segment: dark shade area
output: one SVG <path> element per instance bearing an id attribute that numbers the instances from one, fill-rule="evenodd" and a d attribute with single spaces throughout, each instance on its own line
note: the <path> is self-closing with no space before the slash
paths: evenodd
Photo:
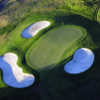
<path id="1" fill-rule="evenodd" d="M 70 75 L 64 72 L 64 64 L 68 62 L 67 61 L 71 59 L 71 57 L 66 60 L 61 62 L 62 63 L 55 66 L 53 65 L 47 67 L 44 69 L 40 71 L 39 77 L 36 82 L 34 86 L 24 89 L 15 89 L 8 87 L 10 88 L 4 88 L 0 89 L 0 90 L 5 92 L 6 91 L 11 91 L 13 92 L 9 93 L 9 96 L 4 97 L 0 98 L 0 100 L 99 100 L 100 98 L 100 59 L 100 48 L 94 50 L 95 56 L 95 61 L 92 68 L 84 73 L 83 73 L 79 75 Z M 93 40 L 96 45 L 100 46 L 100 24 L 96 22 L 89 20 L 81 16 L 77 15 L 70 15 L 72 16 L 63 15 L 61 16 L 57 16 L 53 18 L 57 21 L 55 22 L 59 23 L 62 22 L 66 24 L 70 24 L 79 25 L 87 29 L 87 30 L 90 34 Z"/>
<path id="2" fill-rule="evenodd" d="M 35 85 L 32 86 L 28 88 L 20 89 L 10 88 L 10 87 L 5 89 L 5 88 L 0 89 L 2 91 L 5 93 L 10 91 L 12 93 L 9 93 L 9 96 L 5 96 L 1 98 L 0 99 L 1 100 L 31 100 L 35 99 L 36 100 L 40 100 L 40 89 L 39 82 L 36 82 Z"/>
<path id="3" fill-rule="evenodd" d="M 43 69 L 40 73 L 40 85 L 41 89 L 40 90 L 41 100 L 75 100 L 99 100 L 100 98 L 100 60 L 99 62 L 100 56 L 100 49 L 98 48 L 99 49 L 94 50 L 95 57 L 95 61 L 92 68 L 85 72 L 81 74 L 77 75 L 70 75 L 64 72 L 64 64 L 67 63 L 67 60 L 58 65 L 54 67 L 52 67 L 54 65 L 49 66 L 45 69 Z M 63 15 L 55 17 L 55 19 L 57 23 L 64 22 L 66 24 L 72 24 L 81 26 L 87 29 L 88 33 L 90 34 L 93 41 L 99 48 L 100 45 L 100 24 L 94 21 L 89 20 L 79 15 L 75 15 L 67 16 L 66 15 L 64 16 Z M 85 48 L 85 45 L 84 46 Z M 50 68 L 51 67 L 51 70 Z"/>
<path id="4" fill-rule="evenodd" d="M 2 0 L 0 3 L 0 11 L 2 11 L 8 1 L 9 0 Z"/>

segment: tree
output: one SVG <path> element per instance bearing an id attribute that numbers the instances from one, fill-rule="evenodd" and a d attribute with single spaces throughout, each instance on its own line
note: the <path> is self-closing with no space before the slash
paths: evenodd
<path id="1" fill-rule="evenodd" d="M 8 1 L 9 0 L 0 0 L 0 11 L 3 9 Z"/>
<path id="2" fill-rule="evenodd" d="M 100 0 L 83 0 L 85 5 L 86 5 L 92 8 L 94 7 L 95 8 L 93 16 L 94 16 L 93 19 L 97 21 L 97 18 L 98 12 L 100 8 Z"/>

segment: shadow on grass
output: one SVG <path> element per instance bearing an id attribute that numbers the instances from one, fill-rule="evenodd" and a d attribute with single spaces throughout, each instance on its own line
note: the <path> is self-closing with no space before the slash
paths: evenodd
<path id="1" fill-rule="evenodd" d="M 73 15 L 67 16 L 68 15 L 64 15 L 60 16 L 57 16 L 53 19 L 56 20 L 56 23 L 59 23 L 60 26 L 60 23 L 64 22 L 62 23 L 67 24 L 78 25 L 84 27 L 86 30 L 87 28 L 87 30 L 91 36 L 93 40 L 96 44 L 100 44 L 100 24 L 98 22 L 94 21 L 92 21 L 86 18 L 79 15 Z"/>
<path id="2" fill-rule="evenodd" d="M 100 60 L 99 62 L 100 56 L 100 52 L 99 54 L 100 49 L 98 49 L 94 51 L 96 58 L 95 56 L 95 61 L 92 68 L 91 68 L 87 71 L 78 75 L 70 75 L 64 72 L 64 67 L 65 63 L 63 63 L 54 67 L 53 69 L 47 68 L 41 71 L 40 74 L 40 96 L 41 100 L 52 100 L 50 99 L 55 100 L 95 100 L 100 99 Z M 52 64 L 51 67 L 53 66 Z"/>
<path id="3" fill-rule="evenodd" d="M 64 72 L 64 63 L 60 64 L 56 66 L 52 65 L 47 67 L 40 71 L 40 96 L 41 100 L 75 100 L 99 100 L 100 98 L 100 59 L 99 61 L 100 57 L 100 24 L 96 22 L 89 20 L 83 17 L 78 15 L 65 16 L 61 15 L 63 16 L 58 16 L 54 18 L 59 25 L 62 21 L 64 24 L 72 24 L 81 26 L 87 29 L 88 32 L 92 38 L 93 42 L 98 46 L 98 49 L 94 50 L 95 56 L 95 61 L 92 68 L 91 68 L 87 71 L 81 74 L 77 75 L 70 75 Z"/>
<path id="4" fill-rule="evenodd" d="M 39 77 L 34 85 L 28 88 L 24 89 L 16 89 L 8 87 L 9 88 L 0 88 L 0 95 L 4 95 L 4 97 L 0 98 L 0 100 L 38 100 L 96 100 L 100 99 L 100 60 L 99 62 L 100 56 L 100 49 L 96 49 L 98 50 L 94 50 L 95 54 L 95 61 L 93 67 L 89 70 L 79 75 L 70 75 L 64 72 L 64 66 L 65 62 L 61 62 L 63 63 L 56 66 L 52 65 L 51 65 L 47 67 L 40 71 L 39 76 Z M 96 22 L 94 22 L 83 17 L 78 15 L 65 16 L 61 15 L 63 16 L 57 16 L 54 18 L 58 24 L 59 23 L 63 22 L 65 24 L 71 24 L 78 25 L 82 26 L 87 29 L 87 30 L 90 34 L 93 40 L 96 45 L 100 45 L 100 24 Z M 9 96 L 6 96 L 7 93 L 9 93 Z M 40 77 L 40 81 L 39 79 Z"/>
<path id="5" fill-rule="evenodd" d="M 21 59 L 23 60 L 20 61 L 23 66 L 22 69 L 26 69 L 22 71 L 26 71 L 25 70 L 28 72 L 34 75 L 35 77 L 35 83 L 31 86 L 27 88 L 17 89 L 19 88 L 14 88 L 10 87 L 0 88 L 0 100 L 33 100 L 33 98 L 36 100 L 40 100 L 40 80 L 38 72 L 34 70 L 31 69 L 33 68 L 31 68 L 27 65 L 23 56 L 21 56 Z M 3 81 L 3 76 L 2 78 Z M 2 76 L 4 75 L 0 75 Z"/>
<path id="6" fill-rule="evenodd" d="M 40 100 L 40 84 L 39 75 L 38 77 L 37 73 L 33 72 L 36 77 L 35 82 L 33 85 L 27 88 L 23 88 L 21 89 L 8 87 L 2 88 L 0 88 L 0 100 L 31 100 L 35 99 L 36 100 Z"/>

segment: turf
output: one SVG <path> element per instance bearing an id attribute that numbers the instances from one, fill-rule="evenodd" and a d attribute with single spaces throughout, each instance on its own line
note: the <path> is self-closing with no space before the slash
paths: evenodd
<path id="1" fill-rule="evenodd" d="M 86 36 L 86 32 L 85 29 L 82 28 L 77 26 L 69 25 L 63 25 L 61 26 L 57 26 L 59 27 L 55 28 L 48 32 L 35 43 L 28 52 L 26 56 L 26 58 L 28 62 L 29 66 L 30 64 L 32 68 L 37 69 L 41 69 L 45 67 L 47 67 L 51 65 L 55 65 L 59 63 L 60 61 L 64 59 L 64 56 L 63 56 L 66 51 L 71 48 L 72 45 L 75 45 L 75 42 Z M 76 46 L 78 46 L 77 44 Z M 70 56 L 70 53 L 69 54 Z M 68 58 L 68 55 L 67 56 Z"/>
<path id="2" fill-rule="evenodd" d="M 23 70 L 27 69 L 28 72 L 29 68 L 34 75 L 34 70 L 33 68 L 33 71 L 29 65 L 28 66 L 25 60 L 25 55 L 27 51 L 35 42 L 38 43 L 38 39 L 40 38 L 40 39 L 47 34 L 48 34 L 48 30 L 49 31 L 58 25 L 62 25 L 61 23 L 67 24 L 67 25 L 71 24 L 81 26 L 86 28 L 88 33 L 91 33 L 90 39 L 84 39 L 84 41 L 83 42 L 79 41 L 79 42 L 71 46 L 67 52 L 65 49 L 66 54 L 62 55 L 62 59 L 64 59 L 64 57 L 68 58 L 67 54 L 70 56 L 71 56 L 72 48 L 74 52 L 76 50 L 74 49 L 80 45 L 80 44 L 84 44 L 80 47 L 86 47 L 91 48 L 92 45 L 94 48 L 94 44 L 91 41 L 91 35 L 96 44 L 100 45 L 99 38 L 99 33 L 100 33 L 99 29 L 100 25 L 96 23 L 92 22 L 87 19 L 83 17 L 78 15 L 74 15 L 68 16 L 70 14 L 63 14 L 58 12 L 58 14 L 54 12 L 53 11 L 53 15 L 46 14 L 42 16 L 38 15 L 32 14 L 23 20 L 15 26 L 13 28 L 5 29 L 6 33 L 1 34 L 0 37 L 0 56 L 7 52 L 16 52 L 14 53 L 18 54 L 19 60 L 18 65 L 20 65 L 23 69 Z M 68 95 L 72 96 L 74 92 L 73 90 L 69 88 L 69 86 L 72 88 L 74 87 L 72 85 L 77 86 L 78 88 L 78 84 L 72 81 L 73 82 L 70 82 L 70 77 L 66 77 L 66 75 L 63 70 L 63 66 L 61 63 L 60 68 L 61 68 L 60 70 L 58 65 L 57 64 L 53 70 L 51 71 L 49 70 L 45 72 L 44 71 L 42 72 L 41 70 L 40 74 L 36 75 L 35 75 L 37 79 L 37 75 L 38 77 L 38 78 L 35 85 L 38 83 L 40 85 L 36 86 L 42 91 L 37 92 L 39 98 L 40 94 L 42 95 L 41 100 L 48 100 L 54 98 L 53 100 L 57 99 L 60 100 L 62 99 L 65 100 L 64 98 L 67 98 Z M 2 80 L 2 75 L 0 71 L 0 99 L 1 100 L 2 100 L 1 98 L 5 97 L 3 100 L 8 100 L 8 98 L 11 98 L 10 100 L 12 100 L 12 98 L 19 98 L 18 99 L 22 97 L 23 100 L 30 99 L 28 98 L 32 97 L 31 99 L 33 100 L 33 96 L 35 99 L 35 96 L 33 92 L 36 92 L 34 86 L 31 87 L 27 89 L 21 89 L 21 91 L 16 89 L 14 89 L 5 85 Z M 56 22 L 53 26 L 47 29 L 42 31 L 35 37 L 31 39 L 23 39 L 21 36 L 21 32 L 29 25 L 35 22 L 43 19 L 48 20 L 48 15 L 50 20 L 52 19 L 55 23 Z M 67 82 L 69 85 L 65 85 Z M 98 67 L 99 65 L 99 60 L 98 62 Z M 70 86 L 70 83 L 73 84 Z M 66 94 L 66 90 L 68 90 L 67 92 Z M 66 58 L 65 61 L 67 62 Z M 57 71 L 55 70 L 54 69 L 57 69 Z M 72 90 L 73 92 L 73 93 L 71 92 Z M 9 96 L 9 97 L 7 96 L 8 94 Z M 35 73 L 36 74 L 37 74 L 37 72 Z M 79 80 L 81 79 L 80 77 Z M 40 83 L 39 81 L 40 79 Z M 69 100 L 71 100 L 70 98 Z M 54 16 L 55 15 L 57 16 Z M 52 68 L 52 65 L 51 66 Z M 49 67 L 50 69 L 50 66 Z M 99 71 L 98 72 L 99 74 Z M 69 80 L 69 83 L 68 81 Z M 74 85 L 75 84 L 77 85 Z M 25 95 L 26 94 L 28 95 Z"/>
<path id="3" fill-rule="evenodd" d="M 48 16 L 41 15 L 41 17 L 36 14 L 28 16 L 28 18 L 26 18 L 21 22 L 16 25 L 13 29 L 9 31 L 10 30 L 6 30 L 7 34 L 1 34 L 0 37 L 0 56 L 1 56 L 8 52 L 13 52 L 17 54 L 18 56 L 18 62 L 17 62 L 19 66 L 21 66 L 24 72 L 29 73 L 33 73 L 36 77 L 36 84 L 38 80 L 38 73 L 30 68 L 26 63 L 24 57 L 25 54 L 28 49 L 30 48 L 31 44 L 33 44 L 41 35 L 42 37 L 42 31 L 38 33 L 35 37 L 36 38 L 28 39 L 24 39 L 21 35 L 21 34 L 27 26 L 28 26 L 38 21 L 46 19 L 44 20 L 49 20 L 52 24 L 53 20 L 52 19 L 47 17 Z M 0 99 L 5 96 L 9 95 L 16 92 L 16 89 L 14 89 L 10 87 L 7 86 L 3 81 L 2 77 L 2 73 L 0 70 L 0 96 L 1 94 Z M 32 88 L 31 86 L 30 89 Z M 5 93 L 2 92 L 4 91 Z M 45 29 L 44 30 L 45 32 Z"/>
<path id="4" fill-rule="evenodd" d="M 36 84 L 38 83 L 37 87 L 39 88 L 39 92 L 37 92 L 37 90 L 36 86 L 30 87 L 26 89 L 14 89 L 5 85 L 2 80 L 2 75 L 0 70 L 0 100 L 15 100 L 13 99 L 20 100 L 34 100 L 40 100 L 40 94 L 41 96 L 41 100 L 66 100 L 64 99 L 71 100 L 96 100 L 100 99 L 100 59 L 100 24 L 96 22 L 93 21 L 95 7 L 90 7 L 86 6 L 84 2 L 80 2 L 84 0 L 42 0 L 36 3 L 33 3 L 33 0 L 27 1 L 29 0 L 8 0 L 8 2 L 12 2 L 7 4 L 0 14 L 0 16 L 6 15 L 9 16 L 9 23 L 5 22 L 7 21 L 1 21 L 4 23 L 0 23 L 2 27 L 0 27 L 0 56 L 7 52 L 13 52 L 13 51 L 17 53 L 19 57 L 19 64 L 21 61 L 21 67 L 29 69 L 30 67 L 26 63 L 25 58 L 24 58 L 27 51 L 39 38 L 41 36 L 46 33 L 47 34 L 48 34 L 46 31 L 42 34 L 31 39 L 27 40 L 23 39 L 20 35 L 23 30 L 29 25 L 37 21 L 42 19 L 46 19 L 48 15 L 50 19 L 53 18 L 56 23 L 56 25 L 58 24 L 60 25 L 61 23 L 68 24 L 72 24 L 81 26 L 85 28 L 90 36 L 90 37 L 85 38 L 83 42 L 79 42 L 71 46 L 71 47 L 72 48 L 64 52 L 66 52 L 62 57 L 62 58 L 66 57 L 65 62 L 66 64 L 68 60 L 67 54 L 71 56 L 70 52 L 71 50 L 71 53 L 73 48 L 75 52 L 75 47 L 78 47 L 81 43 L 81 47 L 85 47 L 94 49 L 95 43 L 98 48 L 98 49 L 94 51 L 95 55 L 95 62 L 92 69 L 87 72 L 77 76 L 72 76 L 65 73 L 63 69 L 65 64 L 61 63 L 60 65 L 56 65 L 53 69 L 40 72 L 38 82 L 36 82 Z M 26 1 L 31 2 L 27 4 L 25 3 L 24 5 L 24 2 L 20 4 L 19 1 Z M 98 22 L 100 22 L 100 17 L 98 13 Z M 73 14 L 70 16 L 68 16 L 70 11 Z M 44 18 L 40 15 L 44 12 Z M 34 17 L 35 13 L 38 13 L 38 15 Z M 43 49 L 43 54 L 45 53 Z M 49 68 L 53 66 L 52 64 Z M 35 67 L 36 66 L 31 66 L 31 67 Z M 64 9 L 64 13 L 62 12 Z M 40 78 L 40 83 L 39 81 Z M 34 98 L 37 97 L 39 98 Z"/>

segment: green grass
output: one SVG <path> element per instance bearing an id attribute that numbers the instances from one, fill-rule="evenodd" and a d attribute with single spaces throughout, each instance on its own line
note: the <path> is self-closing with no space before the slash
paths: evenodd
<path id="1" fill-rule="evenodd" d="M 30 39 L 24 39 L 21 35 L 21 34 L 27 26 L 28 26 L 38 21 L 43 20 L 48 20 L 52 23 L 54 23 L 53 19 L 49 18 L 47 14 L 47 16 L 41 15 L 41 18 L 39 15 L 35 14 L 33 15 L 28 16 L 28 18 L 25 18 L 22 22 L 18 23 L 16 27 L 15 27 L 11 30 L 9 32 L 9 28 L 7 31 L 6 29 L 7 34 L 1 34 L 0 37 L 1 39 L 0 40 L 3 42 L 0 42 L 0 56 L 1 56 L 6 53 L 9 52 L 13 52 L 17 54 L 18 56 L 18 62 L 17 62 L 19 66 L 23 69 L 24 72 L 29 73 L 33 73 L 36 77 L 36 82 L 38 78 L 37 76 L 38 76 L 36 71 L 31 69 L 26 63 L 25 60 L 24 55 L 25 57 L 26 52 L 30 47 L 39 37 L 43 35 L 43 33 L 42 35 L 43 31 L 46 31 L 49 27 L 38 33 L 34 38 Z M 2 75 L 0 70 L 0 91 L 1 89 L 0 93 L 1 97 L 0 95 L 0 99 L 4 96 L 6 96 L 12 93 L 16 92 L 16 89 L 11 88 L 6 85 L 3 81 L 2 78 L 3 80 Z M 5 94 L 3 92 L 4 90 Z"/>
<path id="2" fill-rule="evenodd" d="M 94 10 L 93 6 L 92 8 L 85 6 L 83 2 L 80 2 L 83 0 L 42 0 L 36 3 L 33 3 L 33 0 L 27 1 L 31 3 L 18 3 L 17 0 L 11 0 L 15 2 L 9 3 L 7 4 L 4 10 L 0 12 L 0 16 L 5 16 L 3 15 L 9 16 L 9 23 L 6 23 L 7 19 L 6 21 L 1 19 L 2 21 L 0 29 L 0 56 L 6 53 L 7 52 L 15 52 L 18 56 L 19 57 L 18 64 L 21 68 L 22 67 L 25 72 L 36 74 L 34 70 L 30 68 L 35 68 L 37 66 L 32 66 L 30 67 L 30 64 L 27 64 L 25 59 L 25 55 L 29 49 L 29 51 L 36 48 L 31 48 L 35 46 L 35 42 L 37 43 L 51 32 L 54 31 L 58 30 L 56 26 L 64 24 L 67 25 L 74 25 L 82 27 L 81 32 L 84 28 L 86 29 L 88 34 L 87 37 L 81 40 L 77 41 L 71 45 L 70 44 L 69 50 L 67 47 L 62 50 L 63 49 L 58 47 L 53 43 L 58 43 L 56 39 L 54 39 L 55 42 L 54 42 L 50 40 L 50 46 L 52 46 L 50 50 L 52 49 L 54 53 L 57 49 L 57 53 L 52 54 L 55 56 L 59 56 L 59 59 L 55 60 L 57 64 L 60 60 L 61 63 L 54 66 L 55 65 L 50 65 L 49 68 L 53 68 L 54 69 L 49 69 L 41 71 L 40 71 L 39 75 L 40 85 L 40 94 L 37 95 L 41 95 L 41 100 L 65 100 L 65 98 L 69 100 L 88 100 L 98 99 L 98 95 L 100 99 L 100 97 L 99 92 L 100 94 L 100 60 L 99 62 L 100 56 L 100 24 L 96 22 L 92 21 L 92 20 L 94 16 Z M 92 69 L 87 72 L 82 74 L 83 75 L 76 76 L 72 76 L 65 73 L 63 69 L 64 68 L 64 64 L 68 62 L 71 58 L 71 57 L 74 52 L 78 47 L 85 47 L 90 48 L 94 51 L 95 55 L 95 62 Z M 36 94 L 34 92 L 33 94 L 34 88 L 34 86 L 30 88 L 26 89 L 14 89 L 4 84 L 2 80 L 2 74 L 0 70 L 0 99 L 0 100 L 12 100 L 16 99 L 16 100 L 20 99 L 24 100 L 28 99 L 31 100 L 35 99 Z M 21 32 L 29 25 L 37 21 L 42 19 L 46 19 L 52 21 L 53 25 L 45 30 L 42 31 L 35 37 L 31 39 L 23 39 L 21 36 Z M 42 51 L 38 49 L 38 51 L 41 51 L 43 56 L 47 54 L 47 52 L 45 53 L 45 49 Z M 100 12 L 99 10 L 98 17 L 98 22 L 100 22 Z M 51 60 L 51 62 L 47 62 L 48 65 L 48 63 L 52 64 L 52 59 L 48 57 L 49 55 L 46 56 Z M 38 60 L 43 61 L 40 58 L 37 57 L 37 62 Z M 64 40 L 63 42 L 59 43 L 60 44 L 68 40 Z M 32 56 L 33 60 L 36 57 Z M 56 48 L 53 48 L 53 44 L 54 45 Z M 60 52 L 61 53 L 57 55 L 58 52 Z M 5 99 L 1 99 L 3 97 L 5 97 Z M 95 50 L 93 50 L 97 48 L 99 49 Z M 49 47 L 49 46 L 46 46 L 46 48 Z M 48 41 L 47 43 L 44 43 L 47 45 Z M 42 63 L 41 61 L 39 65 Z M 12 1 L 7 0 L 10 2 Z M 62 46 L 66 45 L 64 44 L 65 45 L 60 45 Z M 63 60 L 64 58 L 64 62 L 62 60 Z M 65 36 L 64 39 L 66 38 Z"/>
<path id="3" fill-rule="evenodd" d="M 55 65 L 59 63 L 61 61 L 69 56 L 70 56 L 70 53 L 68 52 L 66 57 L 64 56 L 63 56 L 67 51 L 68 50 L 72 50 L 71 48 L 73 44 L 74 46 L 76 42 L 81 39 L 86 37 L 86 33 L 85 29 L 82 28 L 77 26 L 69 25 L 62 25 L 64 26 L 60 26 L 56 28 L 55 28 L 48 32 L 42 37 L 34 44 L 33 45 L 29 50 L 26 57 L 27 61 L 29 65 L 30 66 L 35 69 L 39 69 L 38 70 L 51 65 Z M 75 46 L 78 47 L 78 45 Z"/>
<path id="4" fill-rule="evenodd" d="M 94 44 L 93 42 L 94 40 L 95 42 L 95 43 L 100 45 L 99 38 L 99 33 L 100 33 L 99 29 L 100 25 L 94 22 L 91 23 L 91 21 L 83 17 L 78 15 L 74 15 L 68 16 L 69 15 L 68 11 L 66 14 L 66 12 L 62 13 L 58 11 L 58 12 L 53 11 L 53 15 L 52 13 L 38 14 L 34 14 L 34 16 L 31 12 L 30 16 L 28 16 L 19 23 L 18 23 L 13 27 L 12 28 L 8 27 L 6 30 L 4 29 L 7 34 L 0 34 L 0 40 L 3 42 L 0 42 L 0 56 L 6 53 L 7 52 L 15 52 L 18 56 L 19 57 L 18 64 L 21 68 L 22 67 L 25 72 L 29 72 L 34 74 L 36 72 L 31 68 L 34 67 L 34 68 L 37 66 L 31 66 L 30 68 L 30 64 L 27 64 L 25 59 L 25 55 L 29 49 L 30 47 L 33 49 L 36 49 L 32 47 L 34 47 L 36 43 L 37 47 L 37 49 L 39 44 L 37 45 L 38 41 L 42 40 L 42 39 L 50 34 L 51 38 L 53 35 L 57 37 L 52 38 L 53 41 L 52 42 L 50 37 L 49 41 L 51 42 L 47 45 L 50 45 L 52 48 L 50 50 L 52 49 L 54 53 L 55 58 L 53 58 L 54 59 L 56 59 L 56 55 L 58 57 L 57 60 L 55 60 L 56 62 L 57 63 L 64 59 L 66 63 L 68 61 L 68 57 L 72 55 L 75 50 L 79 47 L 86 47 L 90 48 L 93 47 L 94 49 Z M 49 68 L 55 67 L 53 71 L 53 68 L 51 73 L 50 69 L 45 72 L 43 72 L 41 71 L 39 75 L 40 79 L 41 89 L 43 89 L 43 92 L 41 92 L 45 95 L 42 95 L 43 100 L 49 100 L 52 96 L 50 97 L 46 94 L 45 93 L 45 89 L 49 88 L 48 89 L 47 92 L 48 94 L 48 92 L 54 96 L 52 97 L 55 98 L 60 99 L 60 97 L 66 97 L 66 91 L 64 91 L 64 88 L 68 89 L 66 88 L 70 87 L 68 85 L 64 86 L 64 84 L 68 83 L 69 85 L 72 84 L 70 81 L 66 80 L 66 78 L 63 70 L 63 65 L 61 64 L 62 65 L 57 65 L 54 67 L 53 65 L 50 65 Z M 46 19 L 52 22 L 53 23 L 52 26 L 51 26 L 44 30 L 40 32 L 34 38 L 30 39 L 25 39 L 21 37 L 21 33 L 26 27 L 35 22 L 44 19 Z M 84 34 L 84 29 L 85 27 L 88 33 L 90 33 L 90 38 L 88 35 L 86 39 L 79 40 L 74 43 L 75 40 L 72 39 L 73 42 L 72 44 L 70 43 L 69 42 L 70 46 L 68 50 L 67 46 L 67 41 L 65 36 L 66 36 L 65 32 L 61 34 L 58 35 L 59 37 L 56 36 L 59 32 L 58 33 L 55 31 L 60 30 L 60 25 L 64 32 L 66 29 L 63 27 L 69 27 L 69 26 L 73 27 L 72 29 L 76 31 L 78 30 L 78 33 L 81 35 L 79 31 L 82 31 Z M 26 90 L 24 90 L 19 93 L 20 90 L 19 89 L 16 93 L 16 89 L 11 88 L 5 85 L 2 80 L 2 77 L 0 77 L 0 99 L 4 96 L 10 95 L 11 96 L 12 94 L 17 96 L 18 94 L 18 93 L 28 97 L 28 95 L 25 95 L 24 92 Z M 44 48 L 42 51 L 40 50 L 44 56 L 45 50 Z M 48 58 L 51 60 L 51 62 L 47 62 L 48 65 L 48 63 L 52 64 L 52 60 L 52 58 Z M 59 41 L 59 45 L 55 46 L 57 45 L 54 43 L 58 43 Z M 32 92 L 32 94 L 34 89 L 33 89 L 28 93 Z M 41 62 L 42 57 L 41 59 L 37 57 L 37 60 L 38 58 Z M 51 33 L 54 31 L 56 34 Z M 75 34 L 76 39 L 78 39 L 76 35 Z M 56 50 L 58 50 L 56 54 L 55 52 Z M 59 56 L 57 53 L 60 52 Z M 93 41 L 92 41 L 91 37 L 93 38 Z M 62 45 L 63 42 L 66 43 Z M 61 46 L 63 48 L 58 48 Z M 61 68 L 62 70 L 59 69 L 60 66 Z M 48 76 L 49 78 L 51 80 L 48 80 Z M 61 91 L 65 93 L 63 93 L 59 92 Z M 64 35 L 62 38 L 62 34 Z M 66 38 L 70 39 L 72 38 L 68 38 L 68 37 Z M 46 46 L 46 48 L 48 47 L 50 46 Z M 54 95 L 58 95 L 56 97 Z M 38 63 L 41 64 L 42 62 Z M 46 45 L 48 43 L 47 41 Z M 32 56 L 33 58 L 35 57 L 33 56 Z M 58 72 L 62 71 L 61 72 L 61 73 Z M 76 29 L 73 28 L 75 27 Z M 83 27 L 84 27 L 84 28 L 80 28 Z M 0 74 L 1 76 L 1 71 Z M 49 98 L 49 99 L 45 99 L 48 98 Z M 54 44 L 54 48 L 53 46 Z M 53 80 L 52 78 L 53 76 Z M 59 85 L 58 83 L 59 81 Z"/>
<path id="5" fill-rule="evenodd" d="M 100 98 L 99 96 L 95 95 L 95 92 L 96 90 L 99 95 L 100 89 L 99 85 L 100 83 L 100 64 L 100 60 L 99 62 L 100 56 L 100 38 L 100 29 L 99 31 L 100 24 L 96 22 L 89 20 L 88 19 L 78 15 L 67 16 L 63 16 L 64 15 L 60 16 L 57 16 L 59 17 L 55 19 L 58 21 L 62 21 L 63 20 L 65 24 L 72 24 L 81 26 L 87 29 L 88 36 L 81 42 L 80 42 L 76 45 L 72 46 L 72 48 L 76 47 L 77 45 L 81 44 L 80 48 L 82 47 L 89 48 L 93 50 L 95 54 L 95 61 L 93 67 L 89 70 L 84 73 L 83 73 L 79 75 L 70 75 L 64 72 L 64 66 L 72 57 L 72 55 L 70 55 L 70 57 L 66 59 L 59 64 L 57 65 L 52 69 L 48 69 L 44 68 L 40 73 L 41 91 L 40 89 L 41 96 L 41 100 L 65 100 L 65 98 L 69 100 L 87 100 L 89 99 L 94 100 L 94 98 Z M 48 67 L 52 67 L 54 65 L 52 65 Z M 93 87 L 95 86 L 99 87 L 97 88 Z M 57 20 L 60 19 L 62 20 Z M 97 49 L 98 47 L 99 49 Z M 62 18 L 59 18 L 60 17 Z M 92 94 L 94 95 L 91 95 Z"/>

